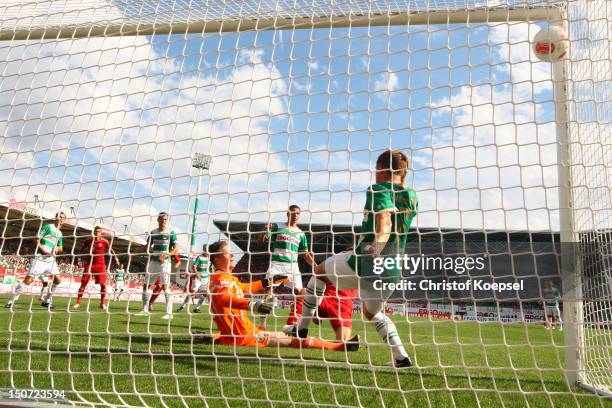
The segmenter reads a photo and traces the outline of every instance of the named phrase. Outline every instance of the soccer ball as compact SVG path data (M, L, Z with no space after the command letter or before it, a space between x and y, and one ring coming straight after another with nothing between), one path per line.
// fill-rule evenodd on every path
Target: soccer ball
M537 33L534 39L533 46L534 53L540 60L550 62L555 62L559 61L565 57L569 49L569 41L567 33L561 26L551 26L550 27L543 29Z

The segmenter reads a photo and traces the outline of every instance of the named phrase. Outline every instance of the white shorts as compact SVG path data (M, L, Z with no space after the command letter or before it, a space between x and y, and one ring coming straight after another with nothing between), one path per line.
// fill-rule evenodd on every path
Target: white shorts
M382 310L385 301L392 295L394 291L386 290L375 290L370 282L359 276L357 272L350 267L348 261L353 252L343 252L327 258L324 262L326 277L330 280L337 290L355 289L359 289L359 296L362 301L368 303L368 311L374 314Z
M118 282L116 281L114 286L116 290L123 290L125 285L126 284L122 281Z
M547 316L551 316L553 317L560 318L561 314L560 309L559 307L546 306L546 312Z
M171 267L170 262L160 262L153 260L148 264L146 279L146 284L145 289L148 289L159 277L161 285L167 285L170 283Z
M207 293L208 289L209 279L202 279L196 278L192 280L191 287L191 293Z
M29 276L43 280L48 274L54 276L59 275L60 271L55 260L49 261L45 261L34 259L31 264L26 276Z
M285 283L285 286L292 289L299 290L303 289L302 279L300 271L297 263L293 263L275 262L274 261L270 263L270 266L266 275L266 279L270 279L277 275L286 275L288 278L288 282Z

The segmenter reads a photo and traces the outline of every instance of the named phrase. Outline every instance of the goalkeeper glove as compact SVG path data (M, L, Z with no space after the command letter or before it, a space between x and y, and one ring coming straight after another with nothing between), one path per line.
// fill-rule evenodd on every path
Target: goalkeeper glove
M283 283L288 282L288 276L284 275L276 275L269 279L265 278L261 280L263 288L267 288L271 286L277 286Z
M253 303L252 304L252 309L255 313L260 314L269 314L272 312L272 308L273 308L272 304L263 302L261 301L257 301Z

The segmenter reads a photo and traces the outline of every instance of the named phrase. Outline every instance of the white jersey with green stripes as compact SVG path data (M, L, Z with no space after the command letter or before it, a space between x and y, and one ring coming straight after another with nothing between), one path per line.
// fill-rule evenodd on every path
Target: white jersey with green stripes
M271 261L275 263L297 263L299 254L308 251L308 243L305 233L298 227L291 227L286 224L273 224L267 235L270 240L272 254Z
M195 260L194 265L196 269L196 279L207 280L209 279L209 274L210 262L208 257L203 255L199 255Z
M561 294L559 290L556 288L545 288L543 292L543 293L545 300L546 306L550 308L555 308L559 307L559 299L561 298Z
M174 248L177 242L177 237L175 232L171 227L167 227L165 231L161 231L157 228L150 232L148 238L148 243L151 255L153 255L153 261L157 261L157 258L162 254L166 254ZM168 257L162 262L166 264L170 264L171 257Z
M114 273L114 278L116 282L124 282L125 278L125 269L122 269L116 268L113 273Z
M37 248L35 258L37 260L47 262L53 262L55 258L54 259L55 247L63 247L63 234L53 223L47 224L42 227L38 235L39 239L47 254L40 253L38 246Z

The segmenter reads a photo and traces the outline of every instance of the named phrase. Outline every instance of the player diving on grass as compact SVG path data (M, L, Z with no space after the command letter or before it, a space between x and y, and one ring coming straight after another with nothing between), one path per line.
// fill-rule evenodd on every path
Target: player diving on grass
M42 300L41 306L45 307L52 308L52 297L57 289L61 282L59 269L56 260L56 255L62 253L63 249L63 236L60 230L61 225L65 222L66 216L64 212L58 212L53 223L45 224L38 233L38 238L36 247L30 267L23 281L17 285L13 295L5 307L10 309L18 299L23 291L23 287L30 285L36 277L43 281L48 274L54 278L49 291Z
M283 333L266 331L258 329L247 315L247 310L257 314L269 314L272 310L272 305L268 303L245 298L244 296L263 291L272 285L279 285L288 281L288 276L277 274L270 278L248 283L241 283L232 273L235 266L234 257L226 241L218 241L209 246L211 261L215 269L211 277L209 289L211 300L210 310L220 334L213 335L211 340L224 345L265 347L275 346L299 348L312 348L342 351L356 351L359 347L359 340L357 336L353 337L349 342L331 342L312 337L306 337L302 339L287 336Z
M89 238L85 240L78 254L85 255L86 258L80 287L78 291L77 300L72 309L80 309L80 304L85 290L89 281L93 274L94 282L100 286L100 308L106 310L107 306L105 302L106 294L107 273L106 256L110 254L114 257L116 263L119 263L118 259L112 249L109 241L102 236L104 230L99 226L95 226L93 233L93 238Z
M149 255L149 260L143 286L143 310L136 315L143 316L149 316L149 299L152 293L150 288L152 283L158 278L160 279L161 288L164 293L166 301L166 314L161 317L166 320L172 319L172 300L169 286L171 271L171 259L178 254L177 238L175 232L169 225L169 215L165 212L160 212L157 217L158 227L149 233L147 244L147 251Z
M192 312L199 313L202 305L206 297L206 294L208 290L209 280L209 269L210 265L209 256L207 252L207 245L203 245L203 253L197 256L194 262L189 278L187 294L183 303L177 310L179 313L189 306L192 296L198 298L198 303Z
M390 345L394 360L394 367L410 367L412 363L402 343L395 325L383 312L384 303L392 294L394 290L374 289L374 282L378 280L382 283L397 283L401 276L401 271L396 265L385 269L379 274L374 273L374 262L383 261L404 252L410 225L417 212L417 199L415 191L407 187L408 159L400 150L387 150L377 158L375 183L367 189L360 240L354 252L345 252L333 256L318 265L306 288L302 317L292 332L296 337L302 339L307 337L309 326L323 297L327 283L332 283L338 290L359 289L359 296L363 303L363 313L366 319L374 324L379 336Z
M288 277L288 281L286 286L290 288L294 297L294 301L286 325L291 325L297 322L298 318L301 314L302 307L305 290L302 283L302 279L298 264L298 256L303 255L305 260L310 266L315 267L316 265L313 257L309 251L307 238L303 231L297 226L301 212L300 206L295 205L291 205L287 213L287 223L279 225L278 224L266 225L266 231L259 236L258 242L270 242L271 256L271 262L266 277L271 278L277 275L284 275ZM260 316L259 329L265 330L265 316ZM269 288L266 292L271 293L274 288Z

